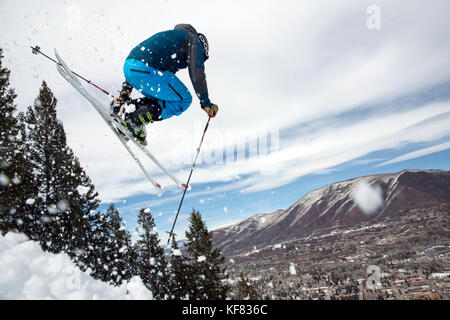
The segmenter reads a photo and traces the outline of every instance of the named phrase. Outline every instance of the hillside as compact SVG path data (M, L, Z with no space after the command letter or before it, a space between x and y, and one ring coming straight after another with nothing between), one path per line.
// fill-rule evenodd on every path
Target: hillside
M357 178L341 182L334 183L309 193L285 210L280 210L270 213L258 214L233 225L214 230L214 245L221 247L226 255L240 252L256 247L258 248L300 237L321 229L347 227L369 220L393 215L403 210L427 208L450 202L450 172L433 170L424 171L418 170L405 170L397 173L373 175Z

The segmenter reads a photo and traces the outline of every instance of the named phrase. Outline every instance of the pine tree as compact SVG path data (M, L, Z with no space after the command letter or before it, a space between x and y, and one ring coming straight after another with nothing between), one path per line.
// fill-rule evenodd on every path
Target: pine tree
M80 250L86 249L89 223L85 217L98 207L97 193L88 176L82 168L78 159L66 142L66 136L61 122L57 119L56 108L57 101L50 89L44 81L33 107L29 107L25 115L27 156L33 168L33 178L29 183L38 188L36 196L31 202L30 210L40 224L39 231L39 239L43 248L51 252L57 253L63 250L73 256Z
M0 232L5 233L11 230L22 232L32 225L26 209L26 202L33 192L31 185L27 183L31 174L31 169L26 160L24 151L23 142L24 137L23 124L16 115L16 107L13 102L16 97L14 90L10 87L9 79L10 71L2 66L2 50L0 47Z
M15 163L20 181L12 191L17 193L16 199L18 211L14 209L10 211L14 230L26 234L31 239L37 240L36 234L37 236L38 225L33 214L33 201L38 191L37 185L32 183L33 179L33 168L29 159L29 153L27 152L26 141L26 132L23 112L20 112L18 116L20 131L17 141L18 142L17 151L18 158Z
M133 262L133 249L131 243L131 234L126 230L118 210L111 203L105 214L98 213L91 215L91 222L93 222L91 230L90 242L91 246L88 251L86 259L84 260L85 268L90 268L92 272L91 274L95 279L99 279L117 286L121 285L123 281L129 280L135 274L132 268Z
M187 272L188 268L186 264L186 259L183 255L176 242L175 238L173 236L171 246L171 252L169 257L170 259L168 266L169 278L169 285L170 299L177 300L184 299L188 297L189 292L188 288L188 284L190 280Z
M251 284L248 278L245 277L243 273L242 274L241 272L239 281L237 285L237 293L235 297L238 300L257 300L259 299L258 294L256 290Z
M135 245L135 251L137 255L136 265L138 274L148 289L152 292L155 299L166 299L171 296L169 294L168 281L169 277L167 273L167 263L165 259L164 250L159 243L160 241L156 231L154 219L149 210L145 209L141 209L138 218L138 226L139 238Z
M224 262L225 258L221 254L220 248L213 248L212 237L212 233L208 231L204 221L203 221L200 213L193 210L189 220L190 224L189 231L186 231L187 244L186 249L188 256L189 265L188 272L190 278L189 289L189 299L205 299L214 300L225 299L229 291L230 287L221 281L227 278Z
M3 55L2 54L3 51L0 47L0 158L0 167L2 171L2 179L1 181L3 186L8 185L12 177L7 175L8 172L13 164L15 142L16 138L19 133L19 129L17 117L15 115L16 111L16 107L14 104L14 100L17 96L12 88L9 88L10 85L9 80L10 71L2 66Z

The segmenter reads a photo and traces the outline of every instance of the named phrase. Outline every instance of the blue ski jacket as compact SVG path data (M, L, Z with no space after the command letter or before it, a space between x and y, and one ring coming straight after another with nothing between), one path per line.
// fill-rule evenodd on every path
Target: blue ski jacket
M190 77L194 88L198 97L199 97L201 106L210 106L211 102L209 98L206 79L204 63L205 59L202 46L195 29L190 24L179 24L172 30L160 32L137 45L130 53L127 59L133 59L141 61L149 66L162 71L169 71L175 74L180 69L188 68Z

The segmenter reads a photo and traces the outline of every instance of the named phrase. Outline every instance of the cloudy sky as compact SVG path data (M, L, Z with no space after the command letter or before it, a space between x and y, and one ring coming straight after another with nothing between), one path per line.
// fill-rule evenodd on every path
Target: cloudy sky
M58 99L58 116L63 121L70 145L93 181L105 205L114 202L119 208L130 230L134 228L139 207L151 208L160 231L169 230L182 192L148 160L141 158L154 177L166 187L163 193L158 193L143 176L140 170L91 106L60 77L52 63L31 53L30 45L39 45L43 51L52 56L54 47L75 71L115 93L123 80L122 65L132 47L157 32L173 28L177 23L190 23L209 38L210 56L206 68L210 99L220 107L219 115L212 122L207 134L200 161L191 181L193 188L187 195L176 232L183 237L188 214L194 207L203 214L210 228L241 220L253 214L285 208L310 191L336 181L374 173L393 172L409 168L450 170L450 24L447 19L450 6L448 1L254 1L74 1L22 1L0 0L0 45L4 50L4 63L11 71L11 82L18 95L16 102L20 111L33 103L43 79L47 82ZM182 116L148 126L150 149L181 181L186 179L207 118L196 100ZM183 70L177 74L193 93L187 70ZM92 92L105 102L108 98L94 90Z

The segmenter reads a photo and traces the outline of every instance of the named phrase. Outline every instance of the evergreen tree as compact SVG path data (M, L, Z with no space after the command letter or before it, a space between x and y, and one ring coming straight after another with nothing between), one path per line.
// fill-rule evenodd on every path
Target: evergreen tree
M225 258L221 254L221 250L218 248L214 249L212 242L212 233L208 231L200 213L193 210L189 220L190 224L189 231L186 231L187 244L186 249L189 264L188 273L190 278L189 289L189 299L207 299L212 300L225 299L229 291L230 287L221 281L227 278L224 262Z
M189 292L188 288L188 284L190 280L187 271L188 269L186 263L185 264L186 259L183 255L176 242L175 238L173 236L171 246L171 253L169 257L170 259L168 266L169 276L169 285L170 299L177 300L184 299L188 297Z
M132 268L133 262L133 252L130 233L126 230L118 210L111 203L105 214L101 213L92 214L90 219L91 223L90 247L88 249L88 253L83 261L85 269L89 267L92 271L91 275L96 279L99 279L117 286L121 285L123 281L129 280L135 274Z
M78 159L67 144L64 129L61 122L57 119L56 108L57 101L50 89L44 81L33 107L29 107L25 115L26 129L26 144L28 157L33 169L33 176L30 184L37 187L37 196L28 203L32 206L31 210L40 224L38 237L43 248L51 252L57 253L63 250L74 257L78 251L86 248L88 240L87 236L89 224L86 218L89 213L97 208L99 202L97 193L88 176L82 168Z
M237 285L237 293L235 297L236 299L241 300L258 300L259 298L258 294L256 290L251 284L248 278L245 277L243 273L240 274L240 279Z
M160 241L156 231L154 219L149 210L141 209L138 218L138 226L139 238L135 245L135 251L137 255L136 267L138 274L148 289L152 291L154 299L165 299L170 298L168 284L169 277L167 273L167 263L165 259L164 250L159 243Z
M16 115L16 107L13 102L16 97L14 90L10 87L9 79L10 71L2 66L2 50L0 47L0 233L6 233L11 230L22 232L28 228L31 224L29 216L26 209L26 201L34 193L28 181L31 174L31 169L25 158L23 143L24 136L23 126Z

